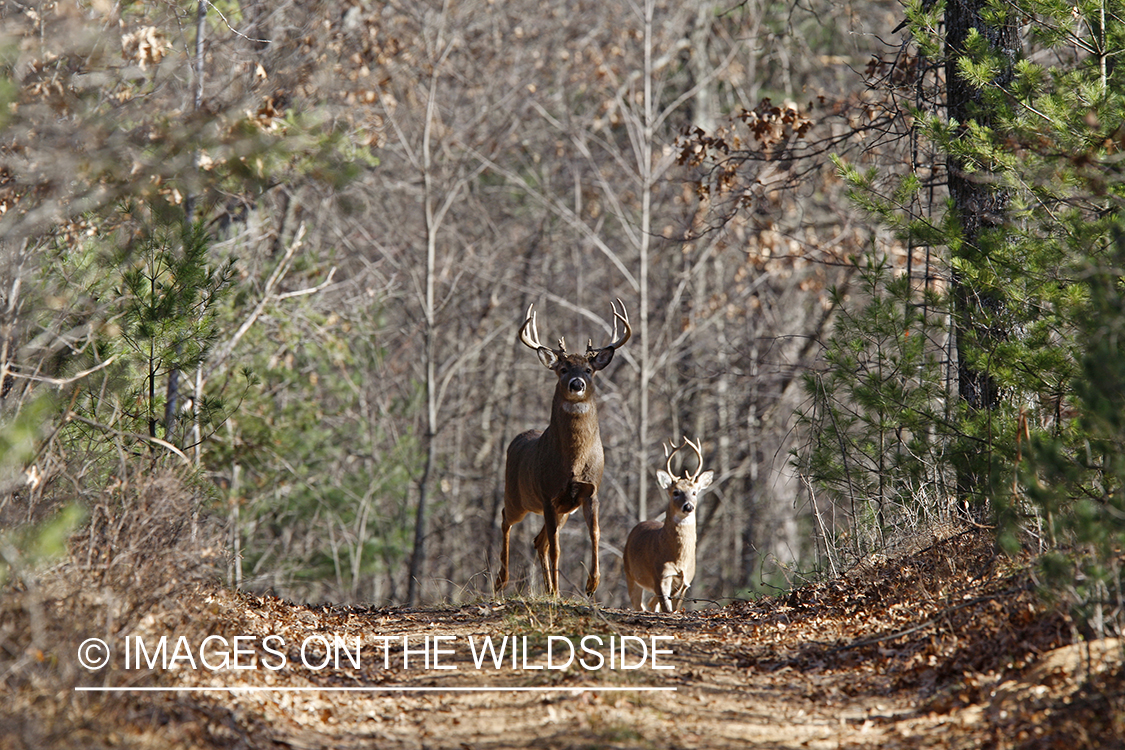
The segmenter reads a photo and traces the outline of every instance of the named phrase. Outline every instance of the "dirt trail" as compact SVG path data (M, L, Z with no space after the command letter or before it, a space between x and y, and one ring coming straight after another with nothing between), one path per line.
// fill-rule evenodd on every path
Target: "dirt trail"
M173 655L175 637L196 645L209 635L246 650L238 657L258 668L210 672L180 652L178 668L156 671L114 668L86 676L79 684L160 688L222 686L256 690L71 695L35 743L33 724L0 737L0 746L311 748L836 748L1125 747L1125 711L1120 644L1100 642L1100 652L1069 644L1073 630L1069 619L1038 602L1025 574L995 554L986 540L962 534L827 583L807 585L784 596L669 616L603 609L572 601L532 600L415 610L307 606L220 589L202 589L145 622L139 634L150 651L161 635L169 635L166 654ZM507 644L500 669L480 655L484 637ZM336 641L347 647L339 663L316 669ZM624 638L628 646L625 670L607 646ZM571 646L576 655L564 669L534 669L567 663ZM44 714L42 695L28 711ZM347 660L359 650L360 665Z
M361 668L347 661L315 672L302 666L299 648L290 646L285 670L251 670L236 678L240 686L328 687L340 691L159 694L152 705L184 721L184 710L207 717L208 743L255 747L388 747L425 748L559 747L745 748L749 746L811 748L881 742L914 708L909 696L856 691L851 668L839 674L823 668L808 670L761 657L777 653L746 632L747 617L718 611L667 617L540 601L426 610L303 609L282 601L216 593L209 604L251 613L241 625L243 635L281 635L289 645L321 634L352 647L360 638ZM500 669L489 659L476 668L484 635L508 646ZM201 680L199 671L182 670L164 685L232 684L229 678ZM626 665L645 664L629 671L610 664L610 637L615 646L627 638ZM569 635L568 642L553 638L550 664L546 652L548 634ZM545 669L569 661L569 642L575 646L575 658L567 669ZM305 654L313 665L322 661L324 651L308 649ZM430 658L439 647L437 663L425 668L428 635ZM660 652L653 669L652 636ZM404 635L408 668L402 669ZM517 645L513 669L512 642Z

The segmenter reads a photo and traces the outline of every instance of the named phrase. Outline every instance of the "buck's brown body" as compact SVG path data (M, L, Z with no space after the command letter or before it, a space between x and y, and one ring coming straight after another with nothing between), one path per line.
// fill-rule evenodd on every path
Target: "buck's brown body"
M687 590L694 578L695 571L696 529L693 517L689 523L676 524L670 513L663 522L652 520L643 522L634 527L628 538L626 548L631 554L625 557L625 574L631 602L635 609L671 612L680 610ZM644 600L646 590L653 593L646 608Z
M559 590L559 531L573 512L581 507L589 530L592 552L586 592L592 596L600 582L598 547L600 543L597 490L602 478L604 461L593 382L594 373L608 365L616 349L627 341L631 332L623 304L621 314L614 310L614 344L595 350L589 346L585 354L567 354L561 338L559 349L553 350L540 346L531 308L520 332L520 341L536 350L541 362L558 375L548 427L544 431L531 430L518 435L508 446L505 474L505 500L502 521L500 570L494 586L499 594L509 581L510 528L530 513L544 515L544 526L535 539L535 547L548 592L556 595ZM624 322L625 331L621 339L616 338L616 320Z
M664 521L643 521L635 526L628 537L623 556L624 571L632 606L641 610L652 609L669 613L681 609L686 592L694 578L696 566L696 512L699 494L711 484L714 475L712 471L702 472L701 446L685 438L685 443L667 455L667 471L657 471L658 484L669 492L669 502ZM694 475L678 477L671 472L672 458L679 449L690 445L699 456L699 465ZM646 589L653 594L646 607L644 599Z

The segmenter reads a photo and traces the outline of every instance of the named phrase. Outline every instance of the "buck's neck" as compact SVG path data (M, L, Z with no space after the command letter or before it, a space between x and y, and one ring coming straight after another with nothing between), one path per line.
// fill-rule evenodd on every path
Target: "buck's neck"
M546 432L550 434L551 438L562 452L571 455L580 455L590 451L596 445L600 445L600 436L596 403L593 397L580 401L569 401L556 393L552 406L551 420Z
M686 554L694 555L696 543L696 517L694 513L681 523L676 522L673 508L669 507L665 517L664 527L662 531L668 547Z

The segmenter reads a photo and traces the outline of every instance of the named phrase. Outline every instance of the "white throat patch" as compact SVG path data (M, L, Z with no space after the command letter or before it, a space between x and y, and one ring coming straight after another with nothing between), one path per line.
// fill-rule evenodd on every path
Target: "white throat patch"
M567 412L573 414L585 414L589 412L591 405L587 402L570 402L564 401L562 404L562 409Z

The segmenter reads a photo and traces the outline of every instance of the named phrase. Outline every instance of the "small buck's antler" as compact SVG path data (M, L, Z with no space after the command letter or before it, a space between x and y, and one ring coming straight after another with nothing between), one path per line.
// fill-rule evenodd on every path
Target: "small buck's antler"
M698 462L697 469L690 477L685 473L682 478L695 480L699 477L703 469L703 459L700 441L693 442L684 435L684 443L677 447L670 443L664 445L664 450L666 457L666 470L669 475L674 478L681 478L672 469L671 463L675 454L685 447L690 446L697 456ZM674 449L669 452L670 447Z

